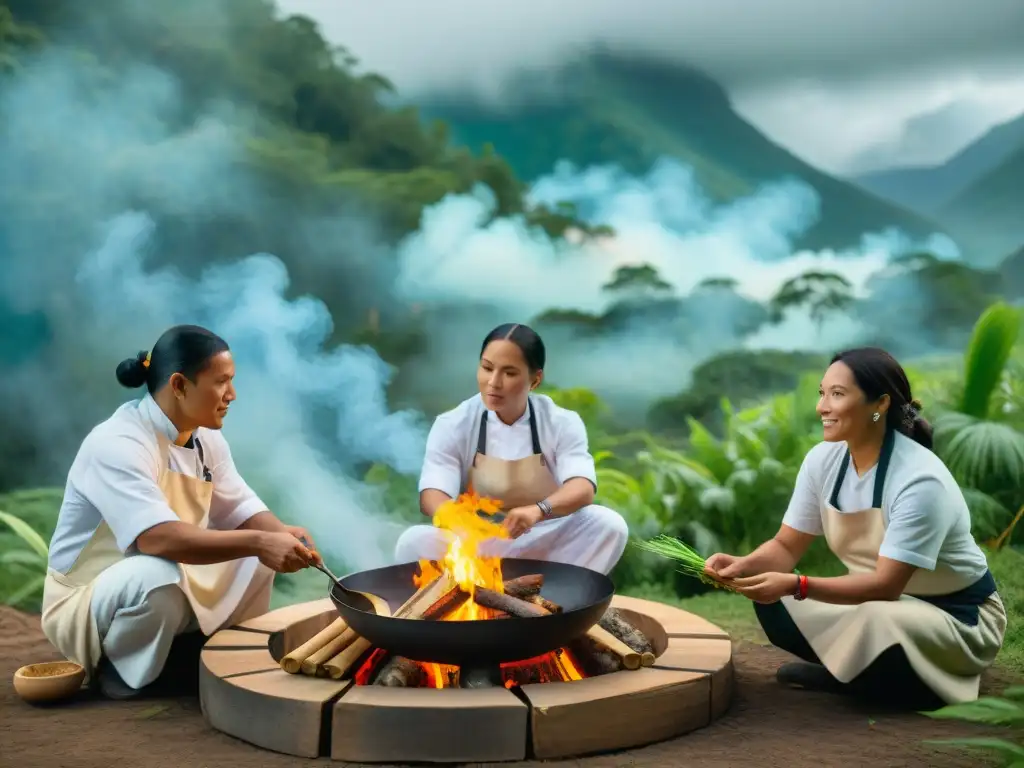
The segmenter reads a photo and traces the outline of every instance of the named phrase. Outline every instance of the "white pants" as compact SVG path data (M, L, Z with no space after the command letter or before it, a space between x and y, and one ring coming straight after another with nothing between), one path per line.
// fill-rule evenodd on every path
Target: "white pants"
M138 689L154 681L163 669L174 637L188 631L198 630L198 622L185 594L180 587L181 573L176 563L162 558L145 555L135 555L120 561L105 570L95 580L90 608L96 622L104 654L128 686ZM225 624L232 624L265 613L269 608L274 573L261 564L235 612Z
M541 522L517 539L489 539L480 546L479 554L483 555L556 561L581 566L607 574L614 568L624 551L629 535L627 523L618 513L604 506L589 505L567 516ZM395 553L396 560L401 563L405 562L443 558L453 534L449 531L429 525L416 525L404 531L396 544Z

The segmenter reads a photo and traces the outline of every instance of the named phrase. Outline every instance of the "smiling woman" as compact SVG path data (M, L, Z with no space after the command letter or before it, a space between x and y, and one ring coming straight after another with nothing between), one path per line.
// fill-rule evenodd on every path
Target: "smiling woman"
M148 387L144 398L124 404L85 437L71 468L51 545L43 599L42 628L49 640L69 659L83 665L102 693L114 699L134 696L164 672L173 641L195 651L206 636L224 626L267 612L275 572L291 572L305 567L318 557L301 542L306 531L280 523L238 473L220 428L235 396L233 359L224 339L198 326L174 326L161 336L150 352L142 352L117 366L117 380L128 388ZM196 680L198 665L164 677Z
M430 518L443 503L471 488L477 494L501 501L506 514L503 525L511 538L488 540L480 547L481 555L546 559L573 564L608 573L620 559L628 538L628 528L623 518L613 510L592 503L596 487L596 474L585 427L579 415L555 404L549 397L530 393L541 384L547 354L542 340L531 328L520 324L506 324L493 329L482 342L477 375L479 393L437 417L428 437L426 453L419 484L421 511ZM402 562L442 558L449 544L449 532L430 525L419 525L404 532L396 546L396 559Z
M931 450L931 428L921 417L904 370L886 351L876 348L858 348L837 354L823 376L817 410L823 422L824 441L809 451L798 474L792 498L777 536L743 558L718 553L707 560L707 567L756 602L756 614L771 643L805 660L779 669L780 682L852 693L916 708L930 708L977 699L980 673L993 663L1005 637L1006 614L984 556L971 534L970 513L959 487L941 460ZM791 572L816 537L821 535L850 573L832 578L809 577Z

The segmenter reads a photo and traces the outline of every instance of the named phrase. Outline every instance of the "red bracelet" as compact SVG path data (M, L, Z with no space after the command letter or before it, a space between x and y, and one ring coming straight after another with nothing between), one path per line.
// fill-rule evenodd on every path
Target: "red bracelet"
M798 583L797 588L794 594L794 598L797 600L805 600L808 594L808 576L799 573L798 578Z

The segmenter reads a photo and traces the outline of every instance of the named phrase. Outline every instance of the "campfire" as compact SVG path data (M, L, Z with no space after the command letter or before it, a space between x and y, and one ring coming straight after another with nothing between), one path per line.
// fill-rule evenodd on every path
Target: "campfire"
M506 661L488 668L472 669L392 654L386 648L374 648L340 618L282 659L281 666L289 673L341 679L352 677L356 685L432 688L473 688L500 685L510 689L527 684L568 682L652 664L655 656L650 641L618 611L610 607L595 625L565 646L532 658ZM563 612L564 608L543 595L545 575L531 574L505 579L500 558L483 552L481 545L488 539L508 538L504 528L492 518L501 508L495 501L469 493L441 506L434 515L434 524L454 534L443 560L421 560L412 581L416 591L393 615L404 620L469 622L540 618Z

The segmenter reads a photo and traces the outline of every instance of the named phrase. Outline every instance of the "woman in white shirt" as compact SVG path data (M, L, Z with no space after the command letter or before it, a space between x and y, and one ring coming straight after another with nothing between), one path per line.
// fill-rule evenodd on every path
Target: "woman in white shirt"
M969 510L960 489L943 462L931 451L931 428L920 416L906 374L896 360L879 348L858 348L837 354L823 377L817 410L822 420L825 439L808 453L800 469L791 501L777 536L743 558L719 553L708 559L707 568L723 577L737 578L737 587L754 602L760 623L771 643L805 660L780 667L779 681L797 687L843 692L921 709L977 699L981 672L993 663L1002 645L1007 618L984 554L972 536ZM850 573L836 577L809 577L791 572L816 536L822 536Z
M437 417L429 434L419 484L421 512L430 518L441 504L470 488L479 495L500 500L506 515L503 523L511 538L490 540L481 545L481 553L512 557L545 559L583 566L604 573L610 572L623 553L629 535L626 521L613 510L592 503L596 489L595 463L589 451L586 429L578 414L555 404L549 397L531 393L542 381L546 355L542 339L525 324L504 324L491 331L482 343L477 375L479 393ZM442 558L452 534L431 525L417 525L404 532L395 546L398 562Z
M42 631L63 655L85 667L90 681L109 698L129 698L148 688L163 673L173 643L185 647L192 666L183 672L189 683L197 679L196 649L215 630L267 611L275 572L291 572L307 566L317 557L302 541L310 541L305 529L281 524L238 474L220 428L234 398L234 364L226 341L204 328L178 325L166 331L149 352L124 361L117 368L117 380L129 389L146 385L149 392L140 400L125 403L86 436L70 469L58 521L50 545L42 615ZM164 679L181 677L168 671Z

